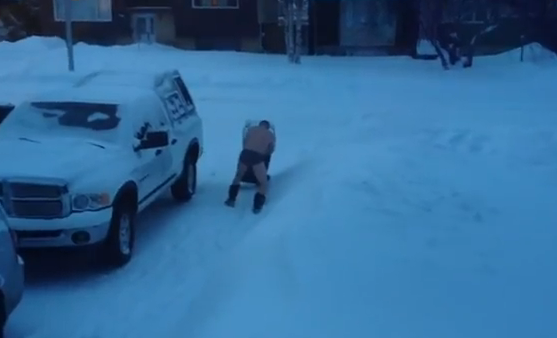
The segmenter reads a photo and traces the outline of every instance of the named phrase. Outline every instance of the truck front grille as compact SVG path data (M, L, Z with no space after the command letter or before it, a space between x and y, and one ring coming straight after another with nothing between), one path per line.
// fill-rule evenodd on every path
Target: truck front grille
M12 198L38 198L57 199L61 197L64 193L64 187L55 185L46 185L31 183L21 183L17 182L15 183L9 183L9 189L11 190L11 194Z
M65 217L67 213L66 211L67 187L62 185L45 184L21 182L3 181L1 185L0 194L0 200L8 216L16 218L35 219L49 219Z

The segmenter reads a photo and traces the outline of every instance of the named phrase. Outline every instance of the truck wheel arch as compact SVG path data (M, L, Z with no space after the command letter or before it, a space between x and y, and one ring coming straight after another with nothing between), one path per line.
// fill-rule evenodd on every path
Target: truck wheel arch
M5 301L3 292L0 288L0 337L3 337L3 330L7 320L7 315L5 307Z
M122 203L122 201L126 201L126 203L130 203L133 208L137 211L138 203L138 191L137 184L132 181L128 181L119 189L114 199L114 204Z
M199 142L196 137L190 141L186 153L186 158L183 160L191 159L195 163L196 163L199 157L200 153L200 147Z

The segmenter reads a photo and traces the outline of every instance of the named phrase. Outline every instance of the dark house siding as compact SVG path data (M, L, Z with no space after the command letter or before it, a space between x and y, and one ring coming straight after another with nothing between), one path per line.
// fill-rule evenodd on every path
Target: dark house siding
M138 7L171 7L173 4L173 0L125 0L125 6L129 8Z
M173 6L177 36L181 37L202 39L219 38L259 37L259 28L257 6L257 0L240 0L240 5L238 9L200 9L192 8L192 0L174 0L174 6Z
M113 0L113 17L111 22L73 22L74 41L103 45L111 45L120 43L124 41L132 41L132 14L140 12L156 12L163 8L167 8L168 12L173 18L172 27L174 39L186 39L194 42L195 48L200 49L217 49L240 50L247 39L258 39L260 35L260 26L258 18L258 0L240 0L239 9L203 9L193 8L191 0ZM41 24L44 35L64 37L65 32L64 23L54 21L53 0L43 0L44 4L41 10Z
M113 14L112 22L73 22L73 36L76 43L78 41L103 45L109 45L116 44L119 38L131 36L131 28L129 22L129 15L126 9L126 0L112 0L113 4L112 14ZM54 18L53 0L45 0L40 14L44 35L51 36L58 36L63 37L65 33L64 22L56 22Z

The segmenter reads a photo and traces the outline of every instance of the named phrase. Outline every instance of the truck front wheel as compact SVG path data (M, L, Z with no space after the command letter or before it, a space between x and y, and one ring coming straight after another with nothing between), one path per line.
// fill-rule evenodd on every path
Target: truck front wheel
M6 311L4 307L4 297L1 291L0 292L0 338L4 338L4 328L6 324L7 318Z
M136 214L135 207L129 203L119 202L114 208L109 231L105 244L105 252L108 263L111 265L119 267L125 265L130 261L132 256L135 238L135 226Z

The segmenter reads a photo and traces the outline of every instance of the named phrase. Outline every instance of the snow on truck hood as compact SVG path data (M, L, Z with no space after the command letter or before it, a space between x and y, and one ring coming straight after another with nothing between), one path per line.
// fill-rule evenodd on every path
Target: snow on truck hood
M71 140L57 139L29 138L31 139L6 139L0 140L0 177L38 177L63 179L71 182L89 171L94 173L97 168L101 168L116 156L116 152L108 147L104 149L84 140L75 139Z

